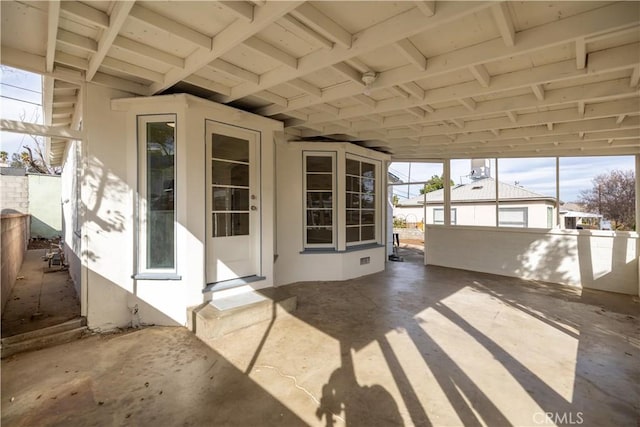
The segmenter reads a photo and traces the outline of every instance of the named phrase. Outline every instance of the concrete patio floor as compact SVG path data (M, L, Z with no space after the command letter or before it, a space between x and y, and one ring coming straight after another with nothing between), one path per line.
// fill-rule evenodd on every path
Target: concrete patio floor
M71 426L110 425L332 426L441 425L539 425L572 424L611 426L636 425L639 414L640 345L637 301L629 296L573 289L483 274L420 265L421 254L404 250L405 263L388 263L386 272L349 281L296 284L288 288L298 295L298 309L293 315L249 327L205 345L184 328L152 327L121 334L90 337L70 344L19 355L2 361L2 426L57 425Z

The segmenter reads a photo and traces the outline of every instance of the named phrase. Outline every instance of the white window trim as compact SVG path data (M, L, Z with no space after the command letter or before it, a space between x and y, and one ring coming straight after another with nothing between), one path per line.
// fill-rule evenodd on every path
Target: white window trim
M351 247L372 244L380 244L382 229L384 228L381 219L382 211L381 206L382 200L381 182L384 178L381 175L381 162L378 160L352 154L346 153L344 162L345 164L344 173L345 181L345 187L343 190L344 198L346 199L347 192L346 185L346 161L351 160L373 164L375 169L375 179L374 194L375 198L374 209L374 225L375 229L374 234L374 239L354 242L346 242L346 231L348 227L345 219L345 223L342 228L344 229L345 237L346 247ZM344 211L346 212L347 208L345 203ZM362 224L359 225L361 228Z
M178 270L177 237L177 217L178 195L176 191L177 151L177 114L159 114L157 115L138 115L137 117L138 191L137 216L136 220L137 228L136 250L137 254L137 260L136 265L137 273L133 278L146 279L154 279L155 277L165 279L176 279ZM174 225L173 229L174 235L173 243L174 247L174 255L173 268L147 268L147 196L146 192L147 186L146 127L148 123L156 123L158 122L174 122L174 128Z
M433 211L433 224L436 225L444 225L444 208L434 208ZM449 225L456 225L457 219L457 208L452 207L451 210L451 224ZM436 211L441 211L443 215L443 220L441 221L436 221Z
M335 249L337 245L337 232L338 228L337 205L337 152L333 151L303 151L303 157L302 161L303 165L302 177L303 187L303 243L305 249ZM332 243L307 243L307 236L308 221L307 212L307 157L330 157L332 160L332 210Z

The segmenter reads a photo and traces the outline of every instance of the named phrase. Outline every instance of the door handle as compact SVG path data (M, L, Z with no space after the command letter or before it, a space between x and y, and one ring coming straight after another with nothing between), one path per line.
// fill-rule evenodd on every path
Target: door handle
M257 211L259 209L255 206L253 205L249 208L253 211Z

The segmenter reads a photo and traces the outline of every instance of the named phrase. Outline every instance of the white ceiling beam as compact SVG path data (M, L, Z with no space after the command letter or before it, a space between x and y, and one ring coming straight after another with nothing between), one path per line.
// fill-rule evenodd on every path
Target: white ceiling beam
M420 70L426 70L427 66L427 59L415 46L408 38L398 41L394 45L397 49L408 61L416 66Z
M462 105L470 111L475 111L477 105L475 101L471 98L462 98L458 100Z
M232 96L228 101L239 99L249 95L254 92L276 86L289 80L315 72L327 67L359 56L408 37L444 25L487 8L492 3L484 2L465 3L453 2L442 2L438 7L438 14L430 19L424 19L424 15L415 13L415 9L410 9L380 23L372 26L354 35L352 47L348 49L338 45L330 50L323 49L315 51L299 59L298 70L291 70L275 69L262 74L260 85L245 84L234 87ZM412 70L418 73L423 73L411 65ZM349 93L349 97L357 94L352 91L344 91ZM408 79L401 83L417 79ZM268 2L266 7L272 4Z
M485 66L481 64L474 64L469 67L471 72L476 79L483 87L488 88L490 85L491 77L488 72Z
M47 25L46 59L46 69L49 73L53 71L54 60L56 48L56 43L58 30L58 26L60 14L60 0L53 0L48 2Z
M635 65L637 66L633 67L632 73L630 79L630 87L637 87L640 81L640 65Z
M545 97L545 94L544 89L541 84L534 84L530 86L534 94L539 101L544 101Z
M376 101L368 96L361 94L353 96L353 98L367 107L371 109L372 109L376 107Z
M426 113L425 111L417 107L413 107L406 109L406 111L415 116L421 119L424 118L424 117Z
M101 67L112 70L121 72L135 77L139 77L154 82L160 82L164 79L164 74L154 71L113 58L107 57L102 62Z
M332 65L333 69L339 72L348 78L352 81L362 86L366 86L362 80L362 76L359 71L358 71L346 63L342 62L343 63L337 63ZM357 94L355 92L352 96Z
M376 90L410 81L425 79L431 76L446 74L462 68L468 69L469 65L506 59L518 55L524 54L567 43L578 37L637 24L636 16L640 13L640 2L620 2L572 17L542 25L520 32L518 45L508 49L497 39L449 52L429 58L429 68L425 71L419 71L412 64L379 73L375 86ZM607 61L602 61L597 65L592 65L596 52L590 55L588 71L593 72L610 67L608 63L638 63L638 52L628 53L636 44L614 48L626 54L613 57L607 54ZM574 59L558 64L551 64L534 68L542 70L562 68L562 73L549 73L547 79L535 83L540 84L546 81L560 80L587 75L586 70L576 70ZM333 101L354 95L355 88L342 87L324 89L323 99ZM312 106L315 100L306 98L291 101L288 109L294 109ZM496 84L496 79L494 75L491 87L487 89L470 86L467 90L472 91L490 93L501 90ZM245 91L242 87L234 87L232 99L237 99L238 94ZM262 75L261 84L270 79L270 71ZM301 69L305 69L305 57L299 59ZM503 80L508 80L506 76L523 74L519 72L508 73ZM512 80L511 87L523 87ZM402 105L399 109L407 108L412 105ZM434 19L442 16L441 10ZM442 5L459 4L446 2ZM531 80L523 76L522 81ZM571 69L565 71L567 65ZM615 49L605 51L610 52Z
M270 44L256 37L252 37L244 41L244 45L250 48L257 53L263 55L289 67L294 69L297 68L298 60L294 57Z
M548 122L546 125L548 130L551 131L553 131L553 124L552 122Z
M328 39L307 26L290 15L287 15L278 21L281 26L309 42L317 46L328 49L333 48L334 42Z
M322 98L322 90L316 86L313 85L301 79L295 79L288 82L289 85L301 90L307 94L313 96L317 98Z
M231 12L238 18L248 23L252 21L253 19L254 6L247 2L243 1L218 1L217 4L221 5Z
M417 5L416 6L425 16L430 17L434 15L435 15L436 10L435 1L431 0L432 1L424 0L417 0L413 2Z
M98 43L98 50L92 56L89 62L89 66L86 73L86 80L91 81L95 75L103 60L107 54L130 12L134 5L134 1L123 1L125 0L116 2L109 18L109 26L102 34Z
M59 29L57 37L58 37L58 42L64 44L75 47L88 52L95 53L98 48L98 43L94 40L90 38L86 37L67 31L63 29Z
M83 111L85 88L85 83L81 83L78 87L76 95L76 101L74 105L74 111L72 115L72 119L71 121L70 128L74 130L79 130L81 126L83 115Z
M319 104L314 107L318 109L319 109L335 117L339 116L340 109L331 105L327 104ZM333 125L336 122L332 122Z
M72 115L74 111L74 107L62 107L64 108L60 108L52 109L51 116L53 118L67 117Z
M41 136L46 137L71 139L76 140L82 140L83 136L81 132L66 128L61 128L24 122L5 119L0 119L0 130L15 133Z
M454 124L454 125L460 129L464 128L464 121L457 119L450 119L449 121Z
M515 33L514 26L508 9L508 5L505 1L495 5L491 8L492 14L502 38L506 46L511 47L515 45Z
M61 14L65 16L70 17L79 22L90 26L105 29L109 27L109 17L106 13L80 2L63 1L65 2L61 2Z
M138 55L145 58L154 60L154 61L179 68L184 68L185 62L183 59L176 56L128 38L117 36L114 41L112 46Z
M509 119L512 123L516 123L517 121L517 113L516 113L512 111L507 111L506 114Z
M290 13L290 14L326 38L347 49L351 48L352 40L352 35L325 14L321 12L309 3L304 3Z
M153 84L151 87L151 93L158 93L172 86L223 55L285 15L300 4L300 0L299 1L267 2L264 6L254 9L254 20L249 24L238 19L216 35L213 39L211 50L205 52L197 51L190 55L185 61L185 67L182 69L174 69L169 71L165 76L163 84ZM247 83L253 87L258 86Z
M254 96L281 106L286 107L288 102L287 99L272 92L267 91L263 91L252 95Z
M50 125L53 117L54 117L53 98L55 93L54 88L55 79L54 78L46 76L42 78L42 95L44 123L46 125Z
M587 59L586 41L584 37L581 37L576 40L576 47L575 45L576 53L576 63L577 69L583 69L586 67Z
M230 92L230 88L224 85L194 74L184 79L184 82L199 87L218 93L225 95L228 95Z
M390 90L399 96L405 99L408 99L410 96L410 94L406 91L398 86L391 86L393 87L389 88Z
M52 72L46 72L46 60L45 56L38 55L19 50L8 46L2 46L2 64L12 67L39 74L43 76L53 77L61 81L77 83L82 82L84 78L83 72L65 67L60 65L56 66Z
M435 111L435 109L431 107L431 106L427 104L424 104L420 106L420 107L426 110L426 111L430 113L434 113Z
M346 63L357 70L362 73L369 71L372 71L371 68L359 59L357 58L351 58L345 61L345 63Z
M626 115L624 114L622 114L618 116L616 120L616 124L621 125L626 117Z
M257 6L261 7L265 5L267 0L248 0L252 3Z
M414 82L409 82L401 85L402 89L403 89L408 92L415 97L421 100L423 100L425 96L425 90L423 89L418 85Z
M585 111L585 105L586 105L584 101L578 101L578 113L581 118L584 117Z
M224 74L229 77L239 79L246 81L255 83L259 83L259 75L257 74L218 58L210 63L209 66L213 69Z
M130 12L130 16L135 19L148 25L169 33L183 40L205 49L210 50L212 46L212 38L185 25L179 23L169 17L164 16L140 5L135 5Z

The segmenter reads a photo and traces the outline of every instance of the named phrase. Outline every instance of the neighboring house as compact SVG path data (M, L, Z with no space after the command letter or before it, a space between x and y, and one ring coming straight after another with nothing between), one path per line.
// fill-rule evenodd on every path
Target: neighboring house
M609 221L603 221L603 215L588 212L587 213L582 205L575 203L566 203L561 206L559 211L561 228L570 229L596 229L611 230L611 225Z
M536 193L519 186L498 182L498 193L500 197L498 213L498 225L508 227L553 228L555 220L555 198ZM470 183L456 186L451 189L451 225L496 226L496 180L490 177L480 178ZM426 224L444 224L444 190L440 189L402 202L394 208L393 216L411 222L421 223L425 222L425 203L426 205Z

